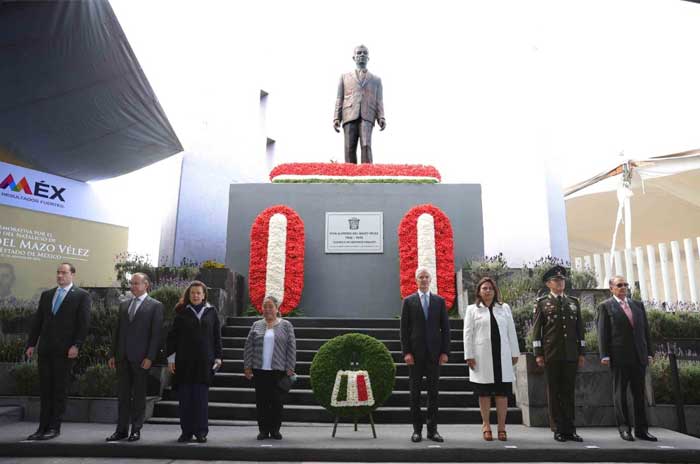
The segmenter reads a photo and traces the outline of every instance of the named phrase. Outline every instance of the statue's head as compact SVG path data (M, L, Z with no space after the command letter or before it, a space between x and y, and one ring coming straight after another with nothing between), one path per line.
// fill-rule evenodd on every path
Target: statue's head
M369 55L368 48L364 45L360 45L354 48L353 59L358 67L362 68L366 67L367 63L369 60Z

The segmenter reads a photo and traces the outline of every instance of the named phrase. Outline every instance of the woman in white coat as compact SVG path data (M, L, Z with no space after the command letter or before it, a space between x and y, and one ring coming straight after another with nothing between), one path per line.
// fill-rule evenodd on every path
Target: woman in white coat
M500 302L500 296L495 281L489 277L483 277L476 286L475 304L468 306L464 320L464 355L469 368L469 379L479 397L480 410L483 422L482 426L483 438L487 441L493 440L490 424L490 416L491 396L495 396L498 425L498 440L507 441L505 425L508 401L508 395L512 393L512 383L514 379L513 365L517 362L520 353L513 319L510 307L506 304Z

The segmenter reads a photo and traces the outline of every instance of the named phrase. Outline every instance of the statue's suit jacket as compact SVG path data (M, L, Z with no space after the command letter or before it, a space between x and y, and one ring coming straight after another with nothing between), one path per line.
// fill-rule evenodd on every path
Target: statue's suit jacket
M373 124L380 119L384 118L383 97L383 93L381 79L368 71L362 81L358 80L356 72L352 71L341 76L338 88L337 98L335 108L334 119L342 121L343 125L360 118Z

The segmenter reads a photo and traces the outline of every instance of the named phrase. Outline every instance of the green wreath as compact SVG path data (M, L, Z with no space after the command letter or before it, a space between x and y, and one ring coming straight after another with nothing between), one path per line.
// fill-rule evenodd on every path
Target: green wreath
M315 397L320 404L334 415L343 416L360 417L365 416L384 403L392 393L394 386L396 368L390 352L384 344L371 336L357 333L352 333L336 337L325 343L314 357L310 370L310 376L311 386ZM369 374L372 391L375 402L373 406L347 407L331 407L331 399L337 371L350 369L354 354L357 365L353 370L366 370Z

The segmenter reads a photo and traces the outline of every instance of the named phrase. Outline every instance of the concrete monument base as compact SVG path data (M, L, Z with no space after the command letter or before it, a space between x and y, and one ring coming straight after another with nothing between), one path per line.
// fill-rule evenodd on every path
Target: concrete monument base
M248 276L251 226L258 214L268 207L281 204L295 209L305 224L305 239L304 289L299 306L307 316L369 318L394 317L400 314L401 300L399 278L398 229L399 222L412 207L428 203L440 208L450 219L454 235L454 269L458 268L468 259L483 256L484 250L481 197L481 186L473 184L383 184L234 184L230 186L226 263L233 272ZM383 212L383 250L380 254L325 253L326 212Z
M587 354L584 367L579 369L576 380L576 389L575 396L576 410L575 425L580 426L616 426L613 402L612 381L610 369L601 365L599 356L595 354ZM534 355L530 353L520 354L520 358L515 367L516 380L514 388L517 406L522 409L523 424L530 426L541 427L549 427L544 369L537 366ZM654 405L650 374L647 369L646 385L647 405L647 412L650 423L654 424ZM632 397L628 394L628 404L632 407Z

